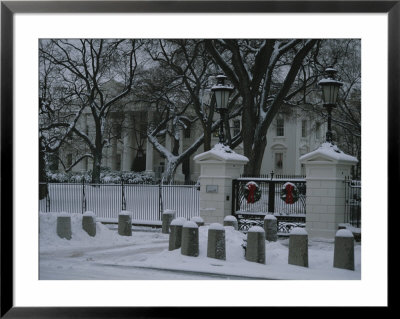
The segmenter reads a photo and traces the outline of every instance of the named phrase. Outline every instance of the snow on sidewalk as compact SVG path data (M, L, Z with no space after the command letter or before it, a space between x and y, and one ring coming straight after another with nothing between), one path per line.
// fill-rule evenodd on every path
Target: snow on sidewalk
M180 275L186 273L185 279L213 279L212 274L224 276L239 276L257 279L289 279L293 280L304 279L320 280L327 279L361 280L361 246L357 242L355 248L355 271L333 268L333 241L322 240L309 240L309 268L288 265L288 239L281 239L276 242L266 242L266 265L246 261L244 257L243 241L246 235L229 227L225 227L226 235L226 261L207 258L207 242L208 226L199 227L199 257L182 256L179 249L172 251L168 251L169 234L162 234L160 230L144 231L140 228L133 228L132 237L119 236L117 232L98 222L96 237L91 237L84 232L81 227L82 214L71 214L72 230L72 240L60 239L56 234L56 213L40 213L40 279L108 279L112 278L125 279L149 279L146 273L137 269L156 271L162 270L167 271L164 275L151 279L182 279ZM210 273L210 278L204 277Z

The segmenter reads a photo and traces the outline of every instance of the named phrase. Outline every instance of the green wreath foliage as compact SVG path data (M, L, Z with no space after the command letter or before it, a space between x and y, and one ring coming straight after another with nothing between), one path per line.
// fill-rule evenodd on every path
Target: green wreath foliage
M259 186L254 182L248 182L244 187L243 192L244 196L247 201L247 203L254 203L260 200L261 196L261 190ZM250 191L251 185L255 185L254 197L253 199L251 195L250 197Z
M292 183L288 183L284 184L281 190L280 198L286 203L289 204L293 204L299 200L299 196L300 194L298 188ZM287 192L287 186L290 185L294 188L292 188L291 196L289 198Z

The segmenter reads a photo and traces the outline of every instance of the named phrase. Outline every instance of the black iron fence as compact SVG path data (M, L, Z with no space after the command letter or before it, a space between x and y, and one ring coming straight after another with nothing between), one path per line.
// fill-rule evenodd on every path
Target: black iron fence
M346 187L345 188L345 222L356 228L361 228L361 181L353 180L347 177L345 180Z
M199 204L199 191L197 185L128 184L124 183L116 184L91 184L84 182L80 183L40 183L41 186L47 185L48 191L47 197L39 201L39 212L59 212L82 213L86 211L91 211L95 213L97 217L107 219L116 219L121 210L127 210L133 212L133 220L151 220L149 221L161 220L161 216L164 209L171 209L176 211L176 216L189 219L194 216L198 216L200 211Z
M240 229L244 230L248 229L251 225L261 225L266 214L273 214L278 220L278 230L285 233L289 232L292 227L304 226L306 213L306 182L304 176L284 175L276 175L272 174L255 177L243 177L233 180L232 191L232 215L236 216L238 220ZM254 186L250 186L251 184L256 185L256 190L254 190Z

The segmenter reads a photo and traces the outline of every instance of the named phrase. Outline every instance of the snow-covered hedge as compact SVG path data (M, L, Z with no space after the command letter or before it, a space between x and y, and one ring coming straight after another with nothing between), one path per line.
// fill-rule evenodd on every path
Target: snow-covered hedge
M154 180L152 176L146 173L142 172L118 171L112 171L108 169L102 169L100 176L101 183L115 183L119 184L122 180L126 183L133 184L153 184ZM47 172L47 178L48 182L80 183L84 180L87 184L91 182L91 170L86 172L72 172L64 173L66 172L55 173Z

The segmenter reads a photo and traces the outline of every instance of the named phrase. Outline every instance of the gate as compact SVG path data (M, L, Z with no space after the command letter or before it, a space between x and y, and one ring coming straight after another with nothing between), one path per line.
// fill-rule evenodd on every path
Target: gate
M272 214L278 219L278 232L283 233L289 233L293 227L305 227L306 205L306 182L304 176L298 176L280 175L274 176L272 172L271 175L262 177L243 177L233 180L232 191L232 214L238 219L239 229L246 231L250 227L254 225L263 226L263 222L265 215ZM255 183L260 191L260 196L259 200L253 202L246 197L246 186L249 183ZM288 185L290 185L292 201L288 201L286 195Z
M345 181L345 200L346 198L345 205L345 222L356 228L361 228L361 181L353 180L346 178Z

